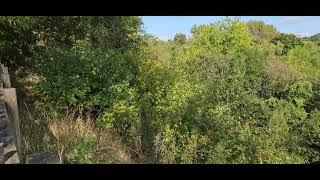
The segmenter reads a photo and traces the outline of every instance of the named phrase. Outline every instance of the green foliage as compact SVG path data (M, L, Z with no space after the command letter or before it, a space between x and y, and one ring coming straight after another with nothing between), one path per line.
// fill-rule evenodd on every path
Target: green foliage
M304 105L307 100L312 97L312 85L311 83L307 81L308 82L297 82L289 87L288 91L288 95L287 95L289 100L294 102L297 106L301 106Z
M317 45L319 46L320 44L320 33L318 33L314 35L313 36L304 38L306 40L312 41L313 42Z
M92 155L90 151L92 148L92 146L95 146L96 142L94 139L86 138L84 138L84 139L80 141L76 147L68 154L65 156L67 156L67 160L69 163L78 164L91 164L92 162Z
M252 36L248 31L247 26L243 23L236 20L234 21L228 20L224 21L218 22L216 24L204 25L197 26L193 27L193 37L191 40L192 51L191 49L189 53L195 53L196 56L203 55L207 54L208 52L217 53L222 53L233 52L237 51L242 48L250 46L252 40Z
M163 89L161 93L153 92L155 97L162 96L154 101L155 109L152 113L155 121L154 125L158 132L154 139L158 158L164 163L302 163L307 160L304 149L305 141L304 125L307 119L307 114L304 107L313 95L312 84L299 78L299 73L292 69L280 59L267 62L269 58L274 58L272 53L266 56L267 49L262 46L251 46L252 39L246 28L237 21L227 21L215 24L193 27L193 36L184 48L173 49L175 52L171 64L175 64L176 69L172 70L176 78L170 83L170 87Z
M95 127L118 135L142 162L183 163L301 163L319 160L320 76L319 46L309 41L304 42L293 35L278 32L273 26L259 21L243 22L236 19L224 19L215 23L192 27L192 36L187 42L184 34L177 34L173 41L162 41L151 36L143 34L140 28L141 19L137 17L52 17L0 18L0 30L2 34L1 49L1 57L14 62L5 61L13 67L26 66L11 57L21 58L24 62L33 63L34 71L39 77L36 87L37 104L48 109L53 108L62 112L77 110L77 116L85 115L94 122ZM66 156L69 163L93 163L92 150L96 140L82 138ZM10 48L23 53L10 54Z
M278 32L276 28L272 25L264 23L263 21L250 21L246 23L250 32L254 37L255 39L254 41L259 44L263 42L264 41L268 41L268 42L278 34Z
M320 80L320 58L319 60L320 54L320 50L319 46L309 42L310 43L304 43L306 44L302 47L298 47L291 50L288 54L287 61L289 65L306 74L309 78L316 79Z
M131 84L136 81L137 67L139 52L138 42L140 37L139 30L140 20L133 17L51 17L45 18L38 17L38 20L45 26L51 24L60 23L58 27L68 31L72 35L65 37L61 37L61 35L68 35L63 33L57 36L55 32L49 32L43 38L48 47L36 56L38 63L36 67L37 71L42 80L38 83L39 96L42 103L47 104L57 104L62 109L73 108L87 111L98 110L105 107L110 104L111 100L110 87L115 84L127 81ZM79 23L79 26L73 26L74 23ZM103 34L108 36L104 38Z
M316 34L310 37L311 40L320 40L320 34L318 34L320 33Z
M28 66L32 66L33 61L32 56L34 49L34 45L36 42L36 38L33 31L35 24L33 21L32 17L20 17L2 16L0 19L0 49L1 63L3 63L14 70L16 70L21 67Z
M320 144L320 114L319 110L316 110L312 112L310 116L310 120L306 123L306 132L305 130L306 142L307 146L305 152L305 156L308 162L319 161L320 159L320 150L319 152Z
M44 58L39 62L38 69L38 73L42 75L42 79L38 84L38 88L42 102L46 104L57 104L61 109L70 108L80 108L80 110L92 110L107 106L111 101L110 87L114 84L127 80L128 81L134 81L134 63L130 61L135 57L130 56L130 52L120 53L112 50L106 51L93 47L91 43L87 41L77 41L76 43L70 52L63 52L53 49L47 52L46 56L41 56ZM118 59L115 62L114 59Z
M174 38L174 42L179 45L182 45L186 43L186 38L185 34L179 33L177 33Z
M113 131L123 137L125 142L132 147L136 148L140 146L140 136L139 132L140 126L140 120L138 103L138 99L136 90L130 87L128 81L123 83L117 84L110 87L111 91L111 97L115 97L109 103L110 108L105 109L98 119L98 125L102 128L106 130Z
M109 16L50 16L14 17L9 16L0 18L0 25L1 41L0 45L1 51L1 56L7 65L15 69L22 67L28 67L32 66L36 63L34 57L35 54L42 53L44 50L58 47L64 50L68 50L73 47L77 40L89 40L94 47L102 47L108 49L116 49L122 51L136 47L134 46L140 42L140 27L142 23L141 19L137 17Z
M271 40L271 44L272 43L277 45L280 41L283 45L282 55L286 55L290 49L292 49L298 46L303 46L303 43L301 39L292 34L289 34L281 33L275 37Z
M311 114L310 121L308 125L310 126L310 131L308 135L309 135L309 143L312 144L313 144L319 147L320 145L320 118L320 112L317 110Z

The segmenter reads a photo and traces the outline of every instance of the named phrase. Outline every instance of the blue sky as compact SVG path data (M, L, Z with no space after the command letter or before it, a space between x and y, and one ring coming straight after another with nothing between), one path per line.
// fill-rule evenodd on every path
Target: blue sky
M226 16L142 16L144 24L144 28L147 33L152 34L161 39L164 40L172 39L176 33L180 32L186 34L189 38L192 25L206 24L214 22L221 19ZM310 36L315 34L320 33L320 16L239 16L237 17L244 21L253 20L261 20L269 24L273 25L281 32L288 33L292 33L303 37ZM235 16L229 16L232 18Z

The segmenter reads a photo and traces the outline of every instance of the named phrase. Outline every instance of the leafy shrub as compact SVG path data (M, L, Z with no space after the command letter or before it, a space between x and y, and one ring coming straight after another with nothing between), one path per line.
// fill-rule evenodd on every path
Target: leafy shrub
M97 122L100 127L106 130L115 132L119 135L124 138L124 142L128 143L128 145L133 147L138 150L141 145L140 138L141 134L140 133L140 116L137 95L135 89L130 88L128 81L120 84L114 85L110 87L111 97L114 97L110 103L110 108L105 109L101 114Z
M274 37L271 41L274 44L278 44L276 43L281 42L284 46L283 45L282 55L286 55L290 49L292 49L298 46L303 46L304 44L301 39L292 34L290 34L280 33L280 34Z
M68 154L66 155L67 159L68 162L72 163L87 164L92 163L92 156L90 150L96 143L94 139L83 139L83 140L79 142L77 146Z
M50 50L39 66L39 72L42 76L41 80L38 84L39 95L42 101L43 105L56 106L61 109L66 109L71 108L80 110L80 112L84 111L99 110L111 104L112 100L110 89L113 84L117 84L125 80L132 82L134 80L133 63L128 52L124 53L120 53L113 51L103 51L97 48L94 48L90 42L86 41L77 41L76 43L70 52L62 52L58 50Z

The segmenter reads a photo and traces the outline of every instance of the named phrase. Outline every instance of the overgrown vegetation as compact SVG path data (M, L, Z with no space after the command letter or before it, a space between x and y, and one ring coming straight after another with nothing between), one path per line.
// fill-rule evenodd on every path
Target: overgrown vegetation
M175 36L174 41L162 41L144 33L141 27L143 21L138 17L1 17L0 22L1 41L1 62L9 66L19 90L23 141L25 153L44 151L57 151L65 163L307 163L320 160L320 49L317 42L278 32L276 28L259 21L243 22L236 19L226 19L210 24L193 26L191 39L180 33Z

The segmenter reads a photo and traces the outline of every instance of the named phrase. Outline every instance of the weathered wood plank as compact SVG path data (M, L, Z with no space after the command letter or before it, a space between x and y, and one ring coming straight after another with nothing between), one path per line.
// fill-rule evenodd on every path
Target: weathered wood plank
M7 68L2 64L1 63L0 74L6 74L4 73L8 74L8 68Z
M20 123L18 109L17 101L16 90L15 88L4 88L3 91L4 96L3 96L5 104L6 104L6 108L9 119L13 125L14 127L16 138L17 147L19 154L21 151L21 142L20 127Z
M1 74L2 86L4 88L11 88L11 83L9 74Z
M16 141L13 125L9 120L5 104L3 100L0 100L0 142L3 143L3 149L1 153L2 163L7 164L19 164L20 162L18 154L17 155Z
M0 143L0 164L4 164L4 144L2 143Z
M0 160L2 160L2 163L9 164L16 164L20 163L18 152L20 152L20 124L18 112L17 98L16 93L16 89L11 87L10 77L8 72L8 68L1 64L0 69L0 127L0 143L4 143L0 155Z
M1 65L0 71L1 77L1 83L2 83L1 87L7 88L11 88L11 84L10 77L8 72L8 68L6 67L2 64Z

